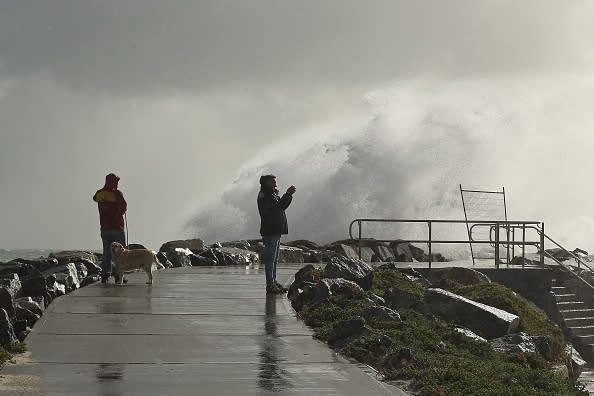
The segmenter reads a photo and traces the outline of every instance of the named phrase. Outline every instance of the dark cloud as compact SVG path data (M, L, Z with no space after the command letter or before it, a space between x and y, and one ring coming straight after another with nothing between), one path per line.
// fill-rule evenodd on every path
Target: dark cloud
M389 79L426 73L452 76L468 74L507 73L527 70L575 67L583 64L582 54L575 50L574 42L584 33L578 19L593 8L588 2L474 0L438 1L375 1L365 2L350 0L281 2L270 0L235 1L147 0L58 0L5 2L0 7L0 74L48 73L64 84L84 90L139 94L169 91L193 92L231 87L234 91L251 84L288 85L337 85L356 82L375 83Z

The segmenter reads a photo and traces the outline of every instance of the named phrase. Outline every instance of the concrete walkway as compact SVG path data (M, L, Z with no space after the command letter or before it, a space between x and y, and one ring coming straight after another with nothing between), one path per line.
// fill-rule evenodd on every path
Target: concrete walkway
M312 338L312 331L297 318L285 295L266 295L263 289L264 277L263 268L225 267L191 267L157 271L153 286L145 286L146 274L130 274L128 284L123 286L94 284L57 299L48 308L26 340L29 352L18 359L17 364L9 364L0 371L0 395L242 395L246 394L407 395L402 391L376 380L373 371L346 361L322 343ZM287 265L278 269L279 282L287 284L299 266Z

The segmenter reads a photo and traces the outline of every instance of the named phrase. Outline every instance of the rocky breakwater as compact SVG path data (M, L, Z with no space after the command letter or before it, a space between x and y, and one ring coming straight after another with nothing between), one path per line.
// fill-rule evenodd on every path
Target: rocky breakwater
M332 257L327 265L316 267L310 263L298 270L287 294L296 313L309 325L314 328L314 334L344 354L374 367L388 379L414 380L415 385L410 388L411 393L425 394L438 391L444 394L464 386L473 394L472 387L496 394L522 394L527 388L547 393L554 389L563 394L569 389L578 389L578 384L564 381L561 377L578 378L584 363L573 353L574 359L571 363L566 360L562 331L542 313L533 310L528 302L505 287L491 282L485 275L468 268L438 269L428 278L411 268L400 269L388 262L374 267L360 260L343 255ZM536 371L545 369L542 379L532 381L528 378L537 378ZM452 369L458 373L454 376L447 375ZM502 367L514 372L502 372Z
M53 299L71 291L99 280L101 270L99 265L100 259L97 255L89 252L72 251L56 252L49 256L31 260L25 259L16 259L6 263L0 263L0 345L5 345L11 342L22 341L28 333L31 327L41 316Z

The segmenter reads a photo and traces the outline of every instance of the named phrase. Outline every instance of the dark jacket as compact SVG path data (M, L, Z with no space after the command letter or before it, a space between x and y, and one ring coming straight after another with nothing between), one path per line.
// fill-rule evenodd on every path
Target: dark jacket
M101 230L124 230L124 218L123 216L127 209L127 204L121 191L117 189L119 177L112 173L106 176L106 182L103 188L97 191L93 197L93 200L97 202L100 216L100 222Z
M263 236L274 235L288 234L288 226L285 211L289 206L292 200L292 194L285 193L281 198L278 194L278 190L269 188L262 186L257 199L258 209L260 214L261 220L260 234Z

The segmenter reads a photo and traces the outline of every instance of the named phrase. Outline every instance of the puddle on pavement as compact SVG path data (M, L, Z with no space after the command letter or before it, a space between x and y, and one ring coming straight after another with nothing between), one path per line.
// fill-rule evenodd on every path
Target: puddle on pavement
M264 329L265 335L259 355L260 359L258 379L258 385L260 389L266 391L281 392L292 387L290 382L287 377L289 373L281 367L279 354L280 340L277 329L277 320L279 319L276 315L276 310L277 298L282 298L283 295L279 295L267 294L266 297L264 323Z

